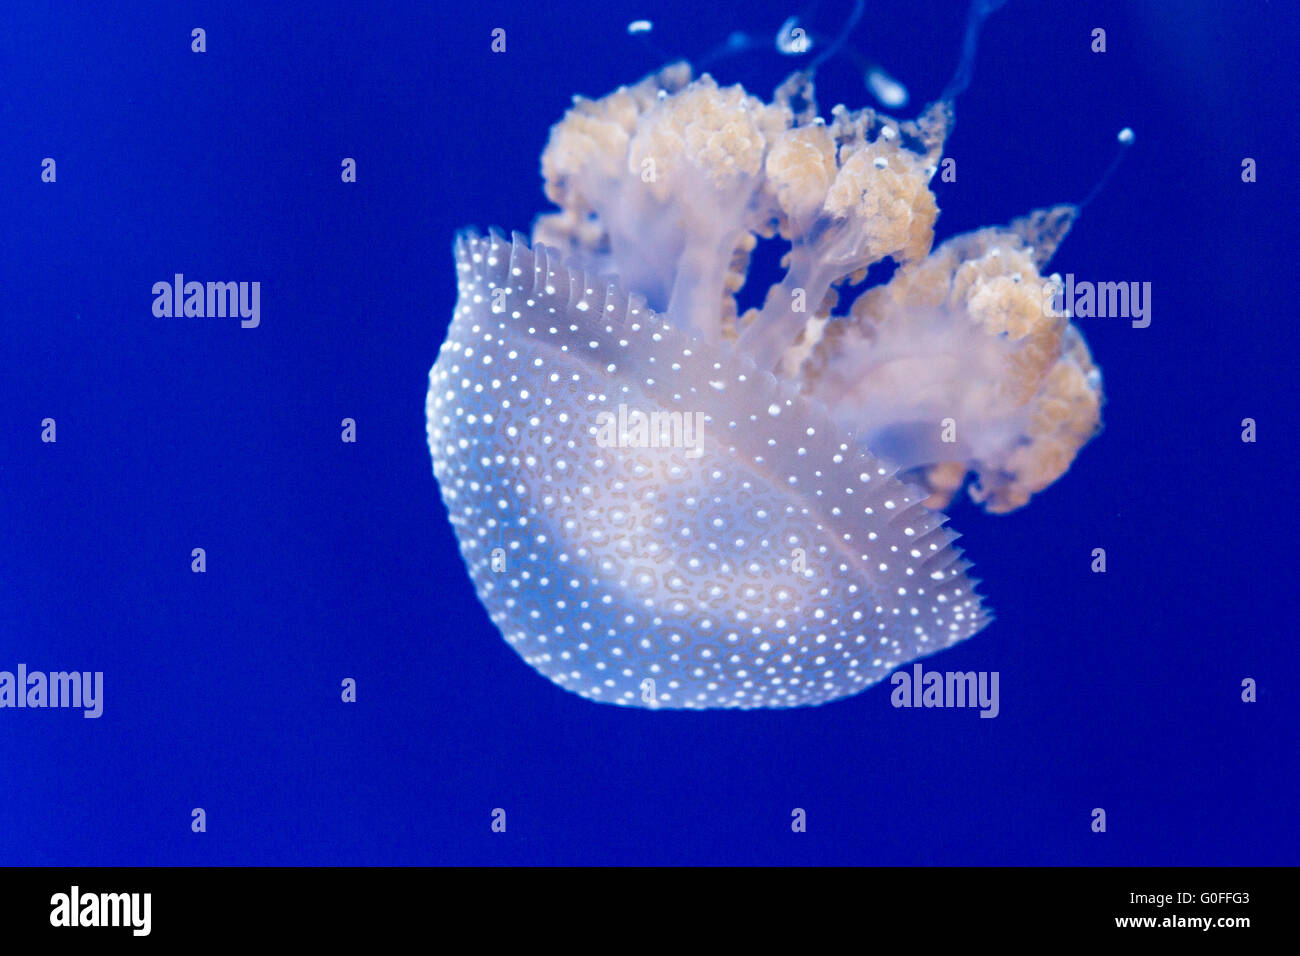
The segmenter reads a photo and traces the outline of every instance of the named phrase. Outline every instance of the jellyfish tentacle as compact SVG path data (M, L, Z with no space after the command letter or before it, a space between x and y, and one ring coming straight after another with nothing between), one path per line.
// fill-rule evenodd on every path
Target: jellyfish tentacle
M1098 196L1116 171L1135 140L1132 128L1125 127L1117 135L1118 146L1109 165L1083 201L1078 204L1078 212L1080 212Z
M830 44L813 61L807 69L810 74L814 73L820 65L838 53L847 42L848 38L856 27L862 16L865 9L865 0L855 0L855 4L845 25Z
M1005 4L1006 0L973 0L969 9L966 27L963 37L962 50L958 66L952 78L941 95L943 101L951 103L968 88L972 79L980 32L985 21Z

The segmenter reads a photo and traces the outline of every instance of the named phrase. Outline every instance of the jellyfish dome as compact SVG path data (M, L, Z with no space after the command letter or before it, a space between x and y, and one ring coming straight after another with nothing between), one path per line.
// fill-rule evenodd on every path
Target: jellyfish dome
M1055 307L1042 271L1072 222L1074 207L1060 206L931 246L938 209L930 186L951 121L951 104L935 103L910 122L840 106L821 119L808 73L791 76L768 103L677 63L599 100L579 98L551 133L541 161L546 196L558 209L538 218L531 236L463 233L454 244L460 298L431 376L425 412L434 473L478 597L505 639L527 663L560 686L595 701L648 708L772 708L819 704L857 693L906 663L973 636L991 620L941 511L963 487L990 512L1014 511L1061 475L1099 426L1100 376L1081 335ZM759 306L741 313L736 302L759 239L787 240L784 273ZM898 264L893 276L835 316L840 293L886 257Z

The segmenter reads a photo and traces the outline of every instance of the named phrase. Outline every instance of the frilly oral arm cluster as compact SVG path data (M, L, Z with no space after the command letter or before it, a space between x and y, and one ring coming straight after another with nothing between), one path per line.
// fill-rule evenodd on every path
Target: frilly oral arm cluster
M869 109L833 108L829 123L818 117L808 76L795 73L767 105L738 86L720 87L707 75L693 81L687 64L676 64L598 100L579 98L553 130L541 162L546 194L560 210L538 218L533 241L558 248L597 273L615 274L677 326L710 343L729 338L761 367L792 379L826 406L840 426L929 488L931 507L944 507L972 470L978 476L970 494L992 511L1012 511L1060 476L1100 424L1101 379L1080 333L1050 303L1040 271L1070 226L1073 206L1040 211L1009 225L955 237L931 252L938 207L929 186L951 124L951 104L933 103L916 121L898 121ZM784 278L769 290L762 307L737 316L734 293L743 286L756 239L779 236L791 242ZM858 297L847 317L831 319L838 284L861 281L868 267L889 256L900 265L891 281Z

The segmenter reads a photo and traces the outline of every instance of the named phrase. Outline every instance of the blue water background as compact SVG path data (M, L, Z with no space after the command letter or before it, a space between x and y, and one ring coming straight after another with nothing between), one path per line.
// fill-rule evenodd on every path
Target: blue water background
M96 721L68 711L0 710L0 864L489 863L1241 864L1297 862L1296 542L1297 311L1295 4L1014 2L990 20L947 154L958 158L958 183L937 185L941 238L1084 195L1110 160L1118 128L1134 127L1137 145L1063 246L1053 267L1087 279L1153 282L1151 327L1110 319L1080 320L1106 381L1105 429L1062 480L1018 514L993 518L964 503L951 513L998 621L926 666L1001 673L1001 714L891 708L885 685L831 706L787 712L689 714L598 707L541 679L500 639L474 596L431 474L423 422L426 379L455 301L451 238L464 225L526 230L543 208L538 153L574 93L601 95L659 65L623 28L646 16L662 49L698 59L737 29L770 34L797 8L771 2L325 3L5 4L0 37L0 668L103 670L106 713ZM907 84L917 108L948 82L962 40L964 3L873 2L851 42ZM174 275L262 281L262 326L244 331L234 320L154 318L151 286ZM768 95L791 61L761 51L719 63L715 75ZM869 101L842 59L821 72L822 106ZM848 5L824 3L806 20L819 33L837 29ZM359 182L340 183L341 158L357 158ZM189 52L192 27L206 28L208 53ZM207 574L190 573L191 548L207 549ZM358 680L358 703L340 703L342 678ZM342 418L358 421L358 443L339 442ZM57 159L58 184L39 182L45 156ZM38 441L43 418L57 419L57 444ZM1244 417L1258 420L1258 443L1239 440ZM489 52L493 28L507 29L507 53ZM1108 553L1105 575L1088 571L1094 547ZM192 808L207 810L207 833L190 832ZM1244 157L1258 161L1258 183L1240 181ZM507 809L507 833L489 832L495 807ZM1097 26L1109 33L1104 56L1088 49ZM1245 677L1258 681L1258 703L1239 700ZM807 810L807 833L790 832L794 807ZM1107 810L1107 833L1090 830L1095 807Z

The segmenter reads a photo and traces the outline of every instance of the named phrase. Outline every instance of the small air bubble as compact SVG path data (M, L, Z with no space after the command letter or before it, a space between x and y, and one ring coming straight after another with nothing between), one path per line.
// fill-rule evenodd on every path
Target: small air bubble
M907 89L878 66L874 66L866 73L864 80L867 87L883 106L893 108L904 106L907 102L909 97Z
M785 21L777 32L776 41L776 47L779 52L785 55L792 56L801 55L808 52L812 46L812 40L805 30L801 28L797 17L792 16Z

